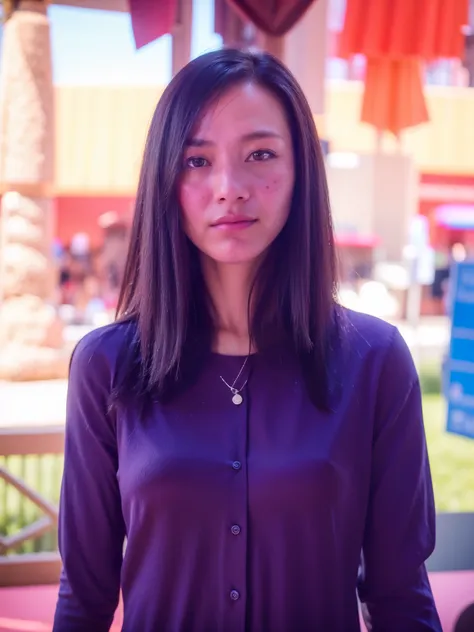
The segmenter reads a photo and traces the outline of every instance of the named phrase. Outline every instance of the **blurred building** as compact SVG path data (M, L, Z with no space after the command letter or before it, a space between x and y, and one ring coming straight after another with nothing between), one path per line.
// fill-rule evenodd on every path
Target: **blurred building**
M408 237L409 220L418 212L428 219L430 245L447 253L457 242L469 246L474 230L474 135L471 119L474 103L474 92L467 87L467 61L440 59L425 66L426 95L430 118L429 123L402 132L398 139L386 134L377 134L373 127L360 122L366 64L364 54L348 59L337 59L335 55L344 17L345 0L330 0L327 4L328 32L316 47L313 24L324 22L324 16L311 15L311 28L300 23L287 37L284 59L296 73L310 98L320 134L330 147L327 162L338 244L344 255L344 268L349 276L370 278L374 258L399 262ZM156 103L162 91L160 87L90 87L62 85L55 87L56 131L54 194L55 235L60 245L68 247L77 233L87 233L91 251L113 252L122 237L104 228L101 218L115 214L124 228L131 222L136 187L146 132ZM236 19L235 14L231 25L224 19L217 31L228 35ZM300 63L302 58L323 60L319 66ZM310 10L316 12L324 3L318 2ZM325 64L321 49L329 51Z
M57 237L66 245L76 232L88 231L93 246L99 246L104 236L98 220L102 214L112 211L131 218L134 197L145 138L154 107L161 93L161 88L56 86L56 121L56 191ZM474 108L474 91L468 88L427 86L426 91L431 120L429 124L405 132L402 139L402 153L412 154L418 178L416 185L417 209L429 219L433 245L468 238L467 234L460 234L458 227L437 221L436 207L447 204L474 205L474 129L471 121ZM332 153L369 156L374 150L374 131L358 121L363 87L359 81L328 81L326 93L326 112L324 117L315 116L322 136L329 139ZM397 213L382 201L374 208L373 231L378 234L377 225L397 222L386 214ZM389 137L384 140L384 150L388 155L401 151L395 141ZM366 220L354 207L353 222Z

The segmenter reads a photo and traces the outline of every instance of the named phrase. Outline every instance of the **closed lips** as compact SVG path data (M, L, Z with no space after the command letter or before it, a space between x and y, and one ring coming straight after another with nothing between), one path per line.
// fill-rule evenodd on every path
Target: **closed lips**
M241 216L235 216L231 217L224 217L217 220L213 225L214 226L238 225L239 224L250 224L256 222L257 220L249 217Z

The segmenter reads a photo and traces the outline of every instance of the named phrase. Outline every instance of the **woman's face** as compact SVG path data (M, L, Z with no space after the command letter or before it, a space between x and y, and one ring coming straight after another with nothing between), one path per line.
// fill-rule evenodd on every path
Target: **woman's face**
M245 84L231 89L206 111L185 148L184 167L179 190L185 232L189 238L204 255L219 263L247 263L255 261L266 251L285 225L289 213L294 183L294 163L291 133L282 106L271 93L253 84Z

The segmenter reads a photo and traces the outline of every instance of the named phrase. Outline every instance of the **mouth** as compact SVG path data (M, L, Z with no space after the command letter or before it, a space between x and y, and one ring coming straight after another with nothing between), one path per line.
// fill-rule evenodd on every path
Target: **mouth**
M212 227L223 230L236 230L248 228L257 222L258 220L243 216L230 216L226 217L219 218L216 222L212 224Z

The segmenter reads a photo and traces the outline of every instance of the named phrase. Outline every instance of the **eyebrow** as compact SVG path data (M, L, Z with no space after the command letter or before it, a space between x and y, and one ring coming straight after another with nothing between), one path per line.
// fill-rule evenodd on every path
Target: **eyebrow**
M264 139L273 138L282 139L283 137L276 132L269 130L257 130L242 136L241 140L245 142L256 140L260 140ZM213 141L197 137L193 137L186 142L186 146L191 147L202 147L211 146L215 144Z

